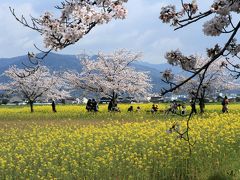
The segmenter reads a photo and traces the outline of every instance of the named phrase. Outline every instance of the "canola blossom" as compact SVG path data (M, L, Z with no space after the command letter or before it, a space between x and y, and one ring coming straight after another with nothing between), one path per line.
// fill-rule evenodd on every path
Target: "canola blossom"
M193 148L191 157L189 157L187 142L179 138L176 133L167 133L168 128L175 122L179 123L179 128L184 130L185 126L185 121L177 116L169 116L164 119L160 114L152 115L148 115L149 119L128 121L121 120L119 113L115 116L120 120L114 120L114 114L109 115L113 119L107 119L106 113L92 115L93 124L89 118L84 125L81 119L77 120L30 120L21 121L13 120L1 120L0 129L0 179L183 179L187 178L192 179L206 179L218 172L224 173L225 175L232 176L236 179L240 177L239 169L240 165L239 157L240 153L239 149L240 145L240 121L239 117L240 113L236 110L234 113L222 114L210 111L219 106L210 105L208 109L208 112L202 116L195 116L191 121L191 128L190 135L192 140L196 142ZM61 106L59 111L63 110L74 111L77 106ZM0 109L0 113L3 114L16 108ZM93 119L99 117L106 118L104 121L97 122ZM42 110L42 114L45 107L37 107L36 110ZM140 118L146 112L134 115ZM233 109L238 107L238 105L233 105ZM127 105L122 105L123 110ZM126 113L122 112L122 114L131 115ZM155 115L159 118L154 119ZM150 105L142 105L146 107Z

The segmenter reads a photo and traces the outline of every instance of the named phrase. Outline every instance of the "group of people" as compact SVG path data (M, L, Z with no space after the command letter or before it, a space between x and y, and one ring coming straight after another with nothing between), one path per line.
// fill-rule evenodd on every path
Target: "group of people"
M133 106L131 106L128 108L128 112L134 112ZM140 112L141 109L139 105L138 107L137 105L136 112Z
M196 103L196 101L193 97L192 100L190 102L191 109L191 113L197 114ZM204 104L204 99L199 99L199 103L200 113L204 113L205 103Z
M174 100L170 105L170 106L166 111L165 109L165 114L169 114L170 112L173 114L178 114L179 111L179 114L184 115L186 114L186 105L183 103L178 103ZM94 99L88 99L86 106L86 110L89 112L98 112L98 104L96 100ZM111 112L121 112L118 106L117 107L117 102L112 99L109 103L108 106L108 111ZM221 102L222 106L222 112L224 113L228 113L228 107L229 101L227 97L226 95ZM195 100L193 98L190 102L191 109L191 113L197 113ZM149 111L153 114L159 111L158 105L157 104L153 104L151 110ZM54 112L58 112L56 110L56 105L54 100L52 100L52 104L51 104L53 113ZM130 106L127 111L130 112L134 112L134 109L133 106ZM137 106L136 110L135 110L136 112L140 112L141 109L140 106Z
M98 112L98 104L96 100L94 99L88 99L86 106L86 110L89 112Z
M165 114L169 114L170 111L173 114L177 114L179 111L179 114L184 115L186 114L186 105L183 103L178 103L174 100L170 105L170 106L165 112ZM225 96L222 101L222 112L224 113L228 113L228 107L229 101L227 97L228 96ZM191 109L191 113L195 113L196 115L197 111L196 107L196 103L193 98L190 102ZM151 111L152 113L156 113L158 110L158 105L153 104L152 107ZM200 109L203 108L204 104L201 102L199 102ZM201 112L203 112L202 110Z
M158 110L158 105L153 104L151 110L151 112L152 114L157 112Z
M224 113L228 113L228 107L229 101L227 97L228 96L225 96L222 101L221 103L222 105L222 112ZM197 113L196 104L193 98L190 103L191 107L191 113L195 113L195 114ZM201 113L205 112L203 110L205 106L205 105L201 100L199 103Z
M185 115L186 113L186 105L183 103L176 103L178 102L174 100L170 105L170 106L166 111L165 109L165 114L169 114L170 112L173 114L178 114L178 111L180 115ZM98 104L96 100L94 99L89 99L86 106L86 110L89 112L94 111L92 112L97 112L98 110ZM108 111L111 112L121 112L118 106L117 107L117 102L112 99L111 100L108 105ZM229 101L227 97L228 96L225 96L222 101L222 112L224 113L228 112L228 107ZM190 102L191 109L191 113L197 113L195 100L193 98ZM151 109L150 111L152 114L158 112L159 110L158 106L157 104L153 104ZM53 100L52 104L52 108L53 112L56 112L55 102ZM127 111L130 112L134 112L133 106L130 106ZM136 109L136 112L140 112L141 109L139 105Z
M186 105L183 103L178 103L174 100L170 105L170 106L165 112L167 115L170 111L172 114L177 114L178 112L182 115L185 115L186 113Z
M111 99L108 105L108 112L121 112L118 106L117 107L117 103L116 100L112 99Z

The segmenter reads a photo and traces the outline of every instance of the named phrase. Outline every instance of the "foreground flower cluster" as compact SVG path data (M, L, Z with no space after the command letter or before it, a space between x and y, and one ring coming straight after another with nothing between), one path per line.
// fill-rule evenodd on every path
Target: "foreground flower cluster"
M187 177L197 179L206 179L216 172L221 172L227 175L231 172L233 177L240 177L239 170L240 165L238 159L240 154L239 149L240 143L239 139L240 135L239 123L240 125L239 113L234 114L220 115L216 113L209 113L202 118L195 116L191 123L192 124L191 137L196 141L191 158L189 158L187 143L183 140L178 138L175 133L166 133L166 131L178 117L172 120L160 121L152 120L140 122L131 122L125 123L118 121L114 121L106 123L99 123L84 125L79 122L66 121L63 123L56 122L46 123L35 122L19 126L18 124L6 125L2 125L0 129L0 179L28 179L51 179L55 178L66 179L130 179L134 178L147 179L183 179ZM185 127L184 121L178 121L180 129Z

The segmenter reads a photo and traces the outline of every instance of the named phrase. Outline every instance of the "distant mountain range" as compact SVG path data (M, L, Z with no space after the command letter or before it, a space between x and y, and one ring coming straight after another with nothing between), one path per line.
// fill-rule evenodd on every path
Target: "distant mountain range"
M50 70L54 71L58 71L62 72L68 70L74 70L79 72L82 68L82 66L79 59L74 55L65 55L53 53L51 53L43 60L43 65L47 66ZM160 77L160 72L164 71L166 69L172 69L174 73L180 73L182 69L178 68L174 67L174 68L170 65L166 63L164 64L153 64L141 61L136 61L132 66L138 71L148 71L152 80L153 88L153 92L158 93L156 92L160 92L160 89L165 85L161 82ZM0 58L0 74L1 74L10 67L10 66L15 65L18 67L24 67L22 63L29 64L27 55L17 57L9 58ZM3 76L0 77L0 82L2 83L7 81L7 78ZM95 56L92 56L92 60L97 58L96 54Z

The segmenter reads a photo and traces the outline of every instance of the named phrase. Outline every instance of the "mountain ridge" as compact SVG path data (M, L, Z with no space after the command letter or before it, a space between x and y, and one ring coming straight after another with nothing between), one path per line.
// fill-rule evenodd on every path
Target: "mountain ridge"
M82 67L82 66L79 59L78 58L79 55L66 55L54 53L49 53L44 59L42 63L42 64L46 66L52 71L58 71L62 72L68 70L81 71ZM138 71L144 71L149 72L149 74L152 80L153 88L153 92L156 93L160 92L160 89L165 86L164 85L161 81L160 76L160 72L164 71L166 69L173 69L173 72L178 73L181 71L180 68L174 67L166 63L162 64L152 64L148 62L141 61L137 61L132 64L132 66ZM24 56L20 56L9 58L0 58L0 74L3 74L5 70L7 70L10 66L15 65L20 68L24 67L23 63L25 64L29 64L28 56L26 55L22 55ZM0 78L0 83L3 83L8 81L6 77L2 76ZM93 59L96 59L97 55L94 55L90 57Z

